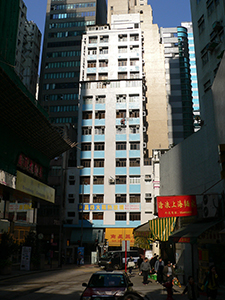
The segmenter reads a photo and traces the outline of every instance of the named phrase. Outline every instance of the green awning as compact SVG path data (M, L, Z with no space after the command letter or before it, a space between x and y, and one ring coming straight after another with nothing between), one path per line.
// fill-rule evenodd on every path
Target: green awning
M221 220L215 220L217 221L204 222L194 223L190 224L187 226L178 230L172 234L171 234L169 238L171 241L172 242L178 242L176 243L183 242L187 242L192 243L192 244L197 242L197 238L203 233L214 226L215 225L221 222Z
M167 218L157 218L149 221L149 226L154 240L164 241L168 241L169 237L174 230L176 223L177 217L169 217Z

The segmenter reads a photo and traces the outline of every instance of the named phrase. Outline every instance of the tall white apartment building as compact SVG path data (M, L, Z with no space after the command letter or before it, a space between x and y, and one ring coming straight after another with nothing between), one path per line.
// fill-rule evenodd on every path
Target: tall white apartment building
M111 245L120 246L123 239L129 239L134 228L154 217L154 197L158 195L159 187L159 176L158 151L154 151L152 159L145 159L147 137L146 132L146 94L145 75L143 71L143 37L140 25L140 14L111 15L111 29L109 25L99 26L90 26L83 36L82 43L80 81L80 105L78 121L78 164L84 168L79 171L72 168L68 170L68 179L80 172L78 181L77 179L74 186L67 185L67 197L75 192L75 202L67 205L65 218L70 225L65 226L72 230L71 235L73 242L80 239L79 227L84 226L83 243L91 241L100 235L102 240L104 232L106 240L111 235ZM78 208L80 214L75 214ZM130 240L132 246L134 241Z

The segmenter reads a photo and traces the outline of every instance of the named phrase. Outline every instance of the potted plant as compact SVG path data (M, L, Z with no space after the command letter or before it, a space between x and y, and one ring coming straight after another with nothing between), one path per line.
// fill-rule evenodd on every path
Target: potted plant
M12 269L12 255L17 252L18 247L17 243L13 238L10 233L5 232L1 235L0 248L0 273L3 275L10 274Z

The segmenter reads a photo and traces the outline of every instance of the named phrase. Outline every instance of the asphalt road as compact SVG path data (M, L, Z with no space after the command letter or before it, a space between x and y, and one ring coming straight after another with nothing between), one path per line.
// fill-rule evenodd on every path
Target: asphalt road
M0 300L72 300L79 300L81 294L84 289L82 286L82 282L87 282L93 273L99 270L99 268L91 266L87 267L84 266L79 268L74 268L72 267L59 270L52 270L45 272L34 273L7 279L0 281ZM150 282L147 286L142 284L142 276L139 276L137 270L135 270L134 275L130 277L134 285L133 288L147 300L162 300L167 298L167 294L165 290L162 286L154 281ZM187 299L187 296L180 295L184 289L176 287L176 290L173 296L174 300L183 300ZM205 297L201 298L198 300L205 299Z

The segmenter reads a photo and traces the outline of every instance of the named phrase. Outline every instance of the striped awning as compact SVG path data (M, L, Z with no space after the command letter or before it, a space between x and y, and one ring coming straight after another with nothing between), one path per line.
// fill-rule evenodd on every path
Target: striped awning
M166 241L168 241L169 237L174 230L176 223L177 217L169 217L167 218L157 218L149 221L149 227L152 234L152 236L153 240Z

